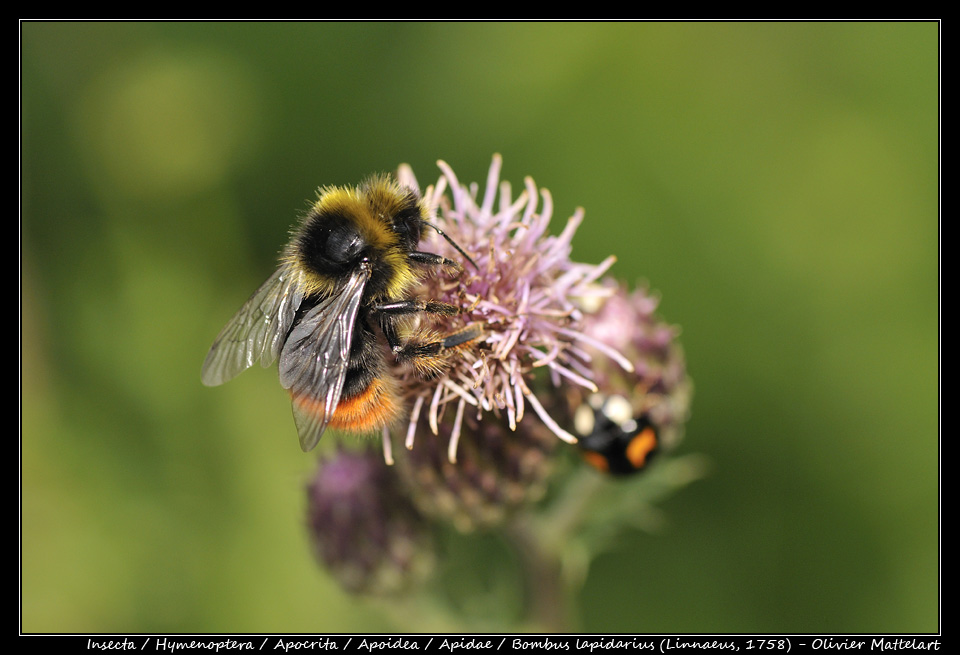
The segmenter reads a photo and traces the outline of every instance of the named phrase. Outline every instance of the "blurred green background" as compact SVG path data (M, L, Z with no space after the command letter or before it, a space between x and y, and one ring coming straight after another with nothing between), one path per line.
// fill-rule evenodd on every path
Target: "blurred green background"
M315 459L299 451L288 400L272 371L256 370L217 390L200 386L199 367L215 334L270 271L290 225L320 184L355 183L370 173L410 162L422 185L437 180L436 159L448 160L462 181L483 180L493 152L504 155L503 177L519 186L526 174L554 193L557 230L578 205L587 208L573 257L590 263L618 253L617 275L661 291L663 317L680 326L696 393L682 452L704 452L713 462L712 474L663 504L668 523L662 534L629 533L594 564L578 601L586 631L938 631L938 401L938 24L932 23L475 24L21 23L22 630L26 631L417 631L418 624L397 625L379 608L346 595L314 564L303 534L303 484Z

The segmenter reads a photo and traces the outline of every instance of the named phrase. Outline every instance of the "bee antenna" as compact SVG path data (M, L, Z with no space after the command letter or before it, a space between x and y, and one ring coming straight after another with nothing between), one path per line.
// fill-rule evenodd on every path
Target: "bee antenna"
M421 219L421 223L433 229L464 257L475 269L479 271L479 267L467 253L451 238L438 227L430 222Z

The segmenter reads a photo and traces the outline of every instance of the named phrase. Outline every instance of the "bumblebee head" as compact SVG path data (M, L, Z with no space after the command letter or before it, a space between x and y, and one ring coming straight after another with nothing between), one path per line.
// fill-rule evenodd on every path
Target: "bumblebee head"
M318 199L295 231L285 256L303 275L305 293L329 294L333 292L339 281L356 269L364 260L372 265L373 277L368 287L371 293L397 297L415 278L407 256L419 243L425 218L425 210L417 194L385 176L373 177L359 187L327 187L320 190Z
M378 176L367 181L360 187L360 194L365 200L378 227L387 230L396 236L398 246L406 253L415 250L421 239L423 226L427 218L426 208L422 205L420 197L413 191L400 185L389 176Z

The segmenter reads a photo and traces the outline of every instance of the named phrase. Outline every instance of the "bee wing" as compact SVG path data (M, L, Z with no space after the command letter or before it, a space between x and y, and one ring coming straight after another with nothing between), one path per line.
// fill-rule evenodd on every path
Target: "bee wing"
M258 358L264 367L268 366L278 357L284 337L292 324L303 297L298 274L289 266L281 266L247 301L222 330L214 342L203 364L201 378L204 385L213 386L223 384L251 366Z
M280 354L279 367L280 384L293 395L293 411L302 449L307 452L315 447L333 416L338 405L350 358L350 352L357 315L364 289L370 274L369 267L362 267L353 273L347 282L328 298L311 309L290 333Z

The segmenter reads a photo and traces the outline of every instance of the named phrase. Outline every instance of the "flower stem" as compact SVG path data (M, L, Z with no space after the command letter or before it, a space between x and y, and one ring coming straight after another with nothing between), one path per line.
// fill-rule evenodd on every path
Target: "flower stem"
M539 535L529 516L519 516L510 523L507 530L507 535L519 555L524 573L528 605L527 619L533 630L558 633L573 631L577 622L573 605L573 594L564 577L558 549L550 547Z

